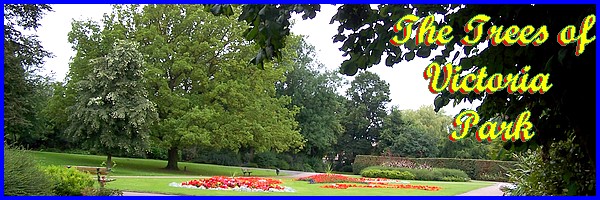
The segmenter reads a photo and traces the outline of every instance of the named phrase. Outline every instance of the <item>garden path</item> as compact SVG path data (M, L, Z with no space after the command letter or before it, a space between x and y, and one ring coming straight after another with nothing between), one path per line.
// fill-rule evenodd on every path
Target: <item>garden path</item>
M499 189L499 185L503 183L500 182L496 182L494 185L478 189L474 190L462 194L456 195L459 196L503 196L504 193Z

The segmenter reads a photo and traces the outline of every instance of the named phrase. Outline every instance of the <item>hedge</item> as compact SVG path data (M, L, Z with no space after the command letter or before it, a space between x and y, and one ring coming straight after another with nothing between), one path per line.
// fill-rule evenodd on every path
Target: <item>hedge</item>
M352 165L354 174L359 174L362 169L372 166L379 166L387 162L395 162L403 160L408 160L416 163L428 165L435 168L441 168L456 169L464 171L471 179L476 180L501 181L507 181L508 179L506 170L501 167L508 169L513 168L516 162L508 161L485 160L473 159L443 158L411 158L395 157L379 156L357 155L353 164Z
M454 169L439 168L427 169L396 168L394 167L383 167L373 166L363 169L361 172L361 176L365 177L374 178L381 178L400 179L411 180L434 181L456 181L463 182L471 180L466 173L460 170Z

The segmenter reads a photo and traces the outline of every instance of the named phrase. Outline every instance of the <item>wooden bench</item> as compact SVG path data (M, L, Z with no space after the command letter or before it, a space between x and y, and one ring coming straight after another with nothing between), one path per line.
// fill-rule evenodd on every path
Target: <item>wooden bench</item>
M100 167L80 166L67 166L67 168L74 168L78 170L79 171L86 172L92 174L96 174L97 176L97 180L103 187L106 182L109 182L117 180L115 179L107 179L103 176L101 178L101 175L108 175L110 173L110 169L109 169L105 167Z
M249 177L251 175L252 171L250 171L250 170L246 168L242 168L241 170L242 170L244 176L246 176L246 173Z

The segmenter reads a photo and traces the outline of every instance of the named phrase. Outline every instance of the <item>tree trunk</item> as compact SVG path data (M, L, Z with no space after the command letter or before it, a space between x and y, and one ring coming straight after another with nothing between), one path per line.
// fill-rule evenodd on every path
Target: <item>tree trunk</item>
M179 170L178 165L178 148L176 147L171 147L168 151L168 162L166 168L166 169L173 170Z
M108 169L110 169L112 166L112 156L111 154L107 154L106 167Z

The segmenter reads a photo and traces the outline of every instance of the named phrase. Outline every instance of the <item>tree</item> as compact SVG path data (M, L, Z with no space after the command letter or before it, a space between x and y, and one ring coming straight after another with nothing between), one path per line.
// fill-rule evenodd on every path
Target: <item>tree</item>
M156 104L159 120L151 129L152 142L168 150L167 169L177 170L179 150L193 146L199 146L217 149L243 150L251 152L258 152L271 150L280 151L296 148L302 146L302 138L296 129L297 125L293 117L297 111L286 108L290 98L276 98L274 83L282 80L285 69L281 68L259 69L248 69L246 59L256 50L240 36L245 27L230 18L216 17L204 11L202 5L146 5L142 7L135 5L128 6L115 6L113 13L105 16L102 27L96 22L75 22L71 33L73 46L78 50L78 55L71 66L74 77L86 72L84 62L90 59L88 55L103 54L106 45L117 39L128 39L140 43L147 69L145 76L149 99Z
M572 134L576 139L571 141L581 147L581 151L591 160L590 170L595 170L596 150L593 111L586 114L580 114L580 110L588 110L590 105L594 105L593 86L593 73L589 69L594 69L596 62L596 43L592 42L585 47L585 53L577 56L575 52L579 43L575 42L564 46L551 39L537 47L531 44L522 47L516 44L508 46L502 44L482 49L475 48L480 44L488 43L488 40L482 40L470 46L463 45L460 40L468 34L463 31L466 23L477 14L483 14L490 17L490 21L483 26L483 30L488 30L492 25L506 27L514 25L521 27L529 25L536 27L547 26L548 37L552 38L569 25L581 25L584 19L594 13L596 8L589 5L570 5L566 6L546 5L401 5L378 5L376 9L368 5L341 5L337 12L332 18L332 23L336 21L340 23L337 35L333 36L333 42L344 42L340 49L350 56L341 64L341 72L348 75L355 75L359 69L366 69L381 62L383 53L386 53L385 64L391 66L402 61L411 61L417 56L430 59L432 50L442 49L442 55L434 55L431 60L439 63L456 62L463 68L457 74L467 71L475 72L487 66L487 74L515 74L526 66L532 66L528 74L548 73L552 74L551 82L554 86L544 94L510 94L505 91L498 91L492 94L480 93L451 93L445 89L434 101L436 111L453 101L454 105L463 102L479 99L483 102L477 109L482 121L487 121L501 116L512 121L523 111L528 110L534 117L530 119L536 133L532 139L526 142L506 142L505 149L524 150L530 146L540 145L544 147L541 156L548 157L550 147L554 143L567 140ZM415 45L415 40L411 39L401 48L388 43L394 37L393 26L406 14L415 14L418 18L430 15L445 16L442 21L434 23L439 27L449 25L453 31L447 36L454 38L442 47L435 44L429 45ZM273 16L269 15L259 15L261 21L272 21L292 11L280 5L270 5L283 14ZM265 23L256 25L278 27L279 32L285 33L285 27ZM257 10L245 9L253 12L245 16L256 16ZM594 33L591 22L590 33ZM264 37L260 32L257 37ZM592 40L591 34L587 36Z
M534 116L543 116L532 121L538 131L550 132L546 134L538 134L528 144L535 142L547 147L555 139L564 140L568 131L575 131L579 137L577 141L591 158L595 160L595 134L587 134L594 131L590 124L594 123L590 117L573 113L592 104L593 97L580 98L590 88L578 87L574 84L592 85L591 74L583 71L571 70L571 66L591 66L587 68L576 68L581 70L593 68L595 61L595 42L586 47L587 53L575 57L575 44L563 46L551 41L542 44L546 48L529 46L523 47L515 44L510 46L501 45L480 49L475 48L478 44L487 43L487 39L471 46L465 46L459 40L468 34L463 31L452 31L449 36L454 38L445 45L413 45L415 41L413 37L401 48L388 43L396 34L391 30L399 19L408 14L415 14L418 18L436 14L445 16L443 21L436 23L438 27L449 25L454 30L463 30L466 23L476 14L486 14L492 20L483 27L485 31L492 25L508 27L512 25L531 25L536 28L546 24L551 37L557 35L560 30L568 25L580 24L584 18L595 12L595 7L586 5L571 5L567 7L547 5L512 5L494 6L470 5L379 5L375 8L369 5L340 5L337 13L333 16L331 22L339 22L338 34L333 37L333 42L344 42L340 49L350 56L341 66L341 72L348 75L354 75L360 69L366 69L381 62L382 55L386 53L385 65L392 66L402 61L411 61L417 56L424 58L430 58L432 50L442 48L442 55L435 55L431 60L440 63L459 61L463 71L475 71L488 65L487 74L499 73L504 74L517 72L527 65L534 66L528 74L553 72L552 83L565 83L556 85L546 94L523 95L524 98L502 91L490 95L471 93L465 95L458 93L451 94L447 91L443 91L434 102L436 111L449 104L452 99L455 105L461 102L483 100L482 104L478 109L483 121L494 118L498 114L508 115L513 120L527 105ZM314 17L315 12L319 10L319 6L297 5L242 5L245 15L240 15L240 20L276 21L280 18L283 23L258 23L250 28L275 29L285 35L290 35L285 31L288 26L285 19L290 12L304 13L306 17ZM232 5L207 5L216 14L233 15ZM247 31L250 41L265 37L266 33ZM275 9L279 14L265 14L265 11ZM557 13L548 18L538 18L537 16ZM578 74L588 74L590 78L581 78ZM524 147L520 141L507 146L515 145ZM562 103L557 104L555 99L563 99ZM574 80L587 80L586 84ZM581 104L580 100L588 100ZM295 10L290 8L302 8ZM561 124L559 129L557 123Z
M256 65L263 69L265 61L269 61L275 59L282 60L283 50L286 46L286 37L290 35L290 28L291 24L289 20L292 13L304 13L302 19L311 19L316 16L316 12L320 10L320 5L316 4L262 4L264 5L250 4L241 6L240 10L238 5L231 5L209 4L205 6L205 10L210 12L217 16L221 15L230 16L234 15L234 11L242 11L238 18L239 21L245 21L248 26L242 35L248 40L254 41L256 45L260 48L256 55L249 62Z
M470 137L455 142L445 139L441 141L441 144L439 157L448 158L454 158L477 159L488 159L507 160L497 156L499 152L503 147L495 145L496 149L491 147L493 146L486 141L482 142L478 142L475 138ZM493 143L502 143L497 141ZM497 152L494 154L491 152L493 151Z
M436 157L439 152L438 147L439 137L436 137L439 131L432 127L432 124L436 124L444 118L430 118L431 116L424 117L423 115L419 116L417 115L428 112L434 112L431 110L425 110L423 106L420 110L414 111L401 111L396 108L392 108L391 113L384 118L381 136L380 149L387 149L398 156L405 157ZM429 123L424 124L424 120L429 120Z
M71 109L69 132L73 138L85 145L96 148L100 151L107 154L107 167L112 166L112 155L120 151L133 152L138 152L145 148L146 142L149 136L149 127L157 117L155 106L148 98L145 88L143 76L144 71L142 55L138 52L139 45L128 41L116 41L114 48L107 56L92 60L93 71L86 80L82 80L76 83L77 91L76 103Z
M288 42L289 46L284 51L284 56L291 58L290 62L279 62L278 65L290 65L291 69L285 73L286 80L278 83L276 85L278 95L291 97L291 102L290 106L295 106L301 109L295 118L299 125L300 132L306 140L304 152L309 156L321 159L327 153L333 151L333 145L337 144L337 139L343 130L341 123L341 115L342 103L336 90L342 80L335 74L328 72L322 73L317 71L323 67L317 61L312 59L315 57L314 47L306 43L305 39L298 37L292 37Z
M39 88L44 86L47 82L45 78L36 74L42 67L44 63L44 58L51 56L51 54L43 49L36 35L25 35L20 30L35 30L40 26L39 21L46 12L53 11L49 5L41 4L5 4L4 9L5 14L4 17L5 22L4 27L4 132L4 138L9 144L16 143L26 143L27 138L40 137L40 133L44 129L35 121L40 119L38 114L44 103L42 92Z
M344 134L338 139L338 151L345 159L347 164L353 162L355 156L361 154L368 154L377 153L377 147L384 118L387 115L385 105L392 100L389 97L390 92L388 83L380 79L378 75L368 72L364 72L357 75L355 79L351 82L351 86L346 92L348 99L346 106L346 111L343 123L345 130Z

